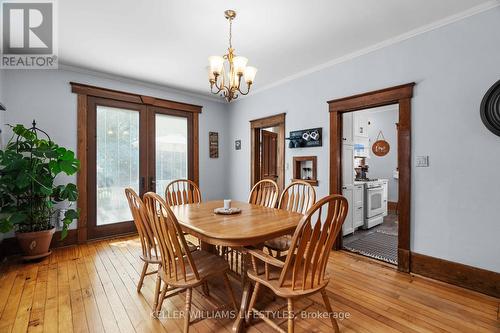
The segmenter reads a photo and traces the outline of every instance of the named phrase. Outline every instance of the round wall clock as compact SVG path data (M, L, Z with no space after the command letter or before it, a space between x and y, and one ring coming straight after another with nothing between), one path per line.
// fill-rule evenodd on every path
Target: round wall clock
M480 112L481 118L485 126L493 133L498 136L500 136L500 79L488 90L483 99L481 105Z

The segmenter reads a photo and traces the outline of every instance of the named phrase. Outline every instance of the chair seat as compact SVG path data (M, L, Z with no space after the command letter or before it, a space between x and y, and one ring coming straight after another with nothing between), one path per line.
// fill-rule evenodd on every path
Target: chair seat
M202 284L204 280L211 276L218 275L229 270L229 265L223 258L205 251L199 250L191 253L192 258L199 275L199 279L196 278L189 265L186 257L183 257L186 270L186 280L182 279L182 265L177 261L176 263L179 280L176 279L174 268L172 266L170 274L164 270L167 268L162 267L159 273L161 277L168 285L176 287L194 287Z
M268 248L275 251L279 251L281 252L286 251L290 248L291 244L292 237L289 235L285 235L265 242L264 245Z
M328 278L324 279L321 283L317 284L314 288L310 288L310 278L306 282L306 290L302 290L301 284L296 285L295 289L292 289L292 276L287 276L282 286L279 283L280 274L282 269L271 265L269 265L269 279L266 279L264 272L264 265L258 262L258 270L260 274L257 274L253 269L249 269L247 272L249 278L254 281L262 284L271 289L278 296L286 298L298 296L303 296L315 293L322 289L328 284L329 280ZM301 281L303 270L298 270L296 277L297 281Z

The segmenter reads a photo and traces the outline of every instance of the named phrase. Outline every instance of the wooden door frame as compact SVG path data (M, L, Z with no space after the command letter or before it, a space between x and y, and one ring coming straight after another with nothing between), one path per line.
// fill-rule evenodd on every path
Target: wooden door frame
M260 130L271 127L278 127L277 158L277 162L278 184L280 191L284 189L285 183L285 123L286 113L282 113L271 116L255 119L250 121L251 139L251 188L260 178L260 150L255 148L260 146Z
M86 226L88 239L94 239L108 237L117 234L125 234L135 232L135 227L133 221L126 221L99 226L94 222L97 216L96 203L93 199L97 197L97 188L96 183L97 175L95 167L97 163L96 149L97 147L97 135L96 112L92 112L99 106L104 106L123 109L138 112L140 126L139 131L140 144L139 151L139 161L147 161L147 149L148 145L143 136L147 133L146 127L147 119L147 109L146 105L91 96L87 98L88 107L87 124L87 153L86 160L87 166L94 166L81 169L82 173L86 173L87 184L85 188L86 194L85 198L86 202L88 220ZM145 163L139 163L139 179L146 176L147 172ZM145 188L140 188L140 195L145 194Z
M192 156L193 160L192 165L192 180L199 185L199 115L202 111L202 106L168 100L110 89L98 87L80 83L70 82L72 92L77 94L77 156L80 161L80 170L77 175L77 185L79 192L79 199L77 203L80 214L77 225L77 239L78 243L85 243L89 238L87 224L88 226L89 210L87 196L88 177L87 172L89 167L88 126L89 98L94 97L99 97L119 101L145 105L192 113L192 131L193 149Z
M398 226L398 270L406 272L410 272L410 244L411 194L411 100L415 83L410 83L384 89L328 101L330 117L330 194L342 194L341 158L342 150L342 114L360 110L394 104L399 104L398 150L399 185L398 196L399 213ZM342 235L339 235L334 247L337 251L342 248Z

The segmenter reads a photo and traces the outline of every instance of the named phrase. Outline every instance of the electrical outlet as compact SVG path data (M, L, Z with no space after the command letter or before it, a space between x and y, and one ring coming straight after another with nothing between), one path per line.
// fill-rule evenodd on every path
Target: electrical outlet
M429 156L417 156L416 159L416 167L429 167Z

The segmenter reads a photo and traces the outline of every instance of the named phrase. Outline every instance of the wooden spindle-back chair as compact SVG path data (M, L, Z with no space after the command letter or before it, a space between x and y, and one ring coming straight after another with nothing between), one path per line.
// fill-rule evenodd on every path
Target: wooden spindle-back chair
M183 233L177 219L167 204L160 196L151 192L144 195L144 201L152 227L153 232L158 242L161 255L161 263L158 274L160 278L157 282L155 293L155 297L157 300L156 314L160 311L167 291L169 287L180 288L186 290L186 299L184 313L184 332L188 332L190 323L190 314L192 291L193 288L204 284L209 277L214 276L219 276L223 278L227 290L233 306L236 310L236 302L227 274L229 267L228 263L218 256L201 250L199 251L190 252ZM161 289L161 282L165 284Z
M268 287L278 296L287 298L288 304L288 313L293 313L294 309L293 303L295 298L302 297L321 292L326 308L330 314L331 322L336 333L339 329L325 289L330 279L325 274L329 256L333 245L342 228L348 209L348 201L340 195L331 195L322 199L314 205L300 221L292 238L290 249L284 262L273 257L258 249L249 249L253 269L248 271L249 278L255 282L255 288L249 303L249 312L258 310L254 309L257 294L261 285ZM288 316L288 332L293 332L294 328L293 316ZM263 319L274 327L284 332L264 315ZM259 271L261 261L264 265L264 273Z
M155 241L153 231L149 221L143 201L132 188L126 188L125 192L135 225L138 232L142 250L142 254L140 258L144 263L140 279L137 286L137 291L140 292L146 275L156 274L158 271L148 272L147 271L149 264L161 264L160 252Z
M281 195L278 204L278 209L283 209L289 211L305 214L316 201L316 192L312 185L307 182L300 180L293 182L287 186ZM291 235L287 235L265 242L265 245L268 249L276 252L276 257L280 257L281 253L289 249L291 241Z
M279 189L277 184L274 180L265 179L256 183L252 188L249 196L248 203L271 208L275 208L276 204L279 194Z
M193 181L186 179L180 179L171 182L166 186L165 195L165 199L166 203L170 206L178 205L195 203L199 203L202 201L201 197L201 193L199 187Z

